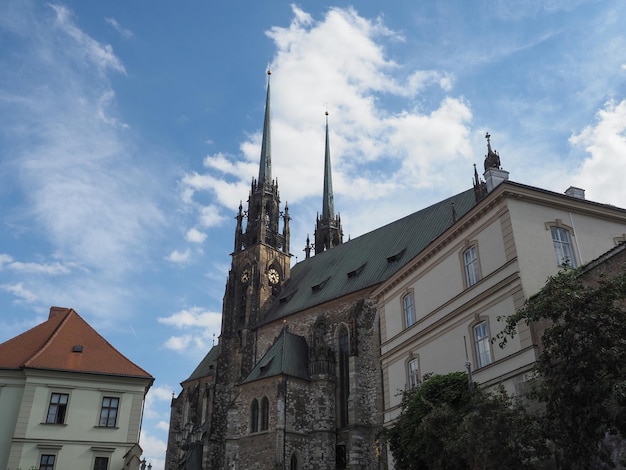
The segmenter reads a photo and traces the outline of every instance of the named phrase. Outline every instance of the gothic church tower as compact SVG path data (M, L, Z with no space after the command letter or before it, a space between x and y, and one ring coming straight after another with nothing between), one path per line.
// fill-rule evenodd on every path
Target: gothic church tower
M268 302L279 294L282 284L290 277L289 230L289 222L288 207L281 213L277 180L272 179L271 166L270 90L269 71L260 162L258 180L253 178L245 212L240 202L236 225L234 250L224 298L222 317L222 341L233 344L234 348L230 351L236 358L237 364L230 364L229 370L232 375L231 380L236 381L246 376L250 371L258 358L254 358L254 330ZM280 219L283 220L282 234L279 230Z
M328 119L328 112L326 114L325 155L323 196L322 215L317 217L315 233L314 232L315 254L318 254L342 243L343 239L343 234L340 216L335 216L334 211L334 199L332 185L332 181L329 138Z

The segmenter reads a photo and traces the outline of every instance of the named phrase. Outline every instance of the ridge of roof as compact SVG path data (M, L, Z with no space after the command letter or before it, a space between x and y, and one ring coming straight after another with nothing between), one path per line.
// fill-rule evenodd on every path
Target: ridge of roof
M60 312L58 307L54 307L55 315L51 314L48 320L5 342L0 345L0 369L10 369L14 370L35 369L143 378L154 380L150 374L124 356L92 327L73 309L66 309Z
M291 274L278 298L272 303L261 322L263 324L272 322L294 313L364 289L373 288L391 276L417 255L437 237L451 226L477 204L473 189L469 189L408 215L300 262L292 267Z

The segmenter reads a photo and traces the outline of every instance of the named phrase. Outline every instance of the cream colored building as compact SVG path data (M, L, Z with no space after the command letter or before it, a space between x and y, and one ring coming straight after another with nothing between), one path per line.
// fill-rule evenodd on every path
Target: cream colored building
M540 290L549 276L557 273L563 263L578 266L591 261L626 239L626 210L585 200L583 189L572 188L561 194L508 181L508 172L499 169L499 158L492 168L486 162L485 183L475 175L476 204L400 270L379 286L372 294L378 301L381 329L381 361L384 395L384 423L388 426L399 416L403 390L419 385L425 374L440 374L471 369L473 380L487 387L503 383L509 392L524 393L524 383L532 376L532 369L538 355L539 331L520 324L519 333L504 349L489 340L505 327L497 318L513 314L527 298Z
M140 465L141 449L138 444L145 396L153 381L152 376L123 356L92 328L72 309L52 307L47 321L0 345L0 407L2 414L0 421L0 469L8 470L36 468L40 470L69 469L117 470L138 469Z

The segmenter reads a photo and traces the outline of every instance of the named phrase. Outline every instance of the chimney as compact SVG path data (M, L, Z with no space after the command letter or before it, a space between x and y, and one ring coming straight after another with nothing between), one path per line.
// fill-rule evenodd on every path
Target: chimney
M487 187L487 192L489 193L496 187L504 181L507 181L509 178L509 172L505 170L498 168L487 168L483 176Z
M51 319L59 315L66 313L69 309L70 308L58 307L52 306L51 308L50 306L49 317L48 319Z
M585 190L581 188L570 186L565 192L566 195L572 197L580 199L585 200Z

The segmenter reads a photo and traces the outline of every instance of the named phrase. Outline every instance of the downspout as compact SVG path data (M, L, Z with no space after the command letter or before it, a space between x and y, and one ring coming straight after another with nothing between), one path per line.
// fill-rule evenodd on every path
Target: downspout
M576 230L574 224L572 213L568 211L569 216L570 220L570 225L571 225L574 237L574 241L579 261L582 266L583 262L581 255L577 237L576 234Z

